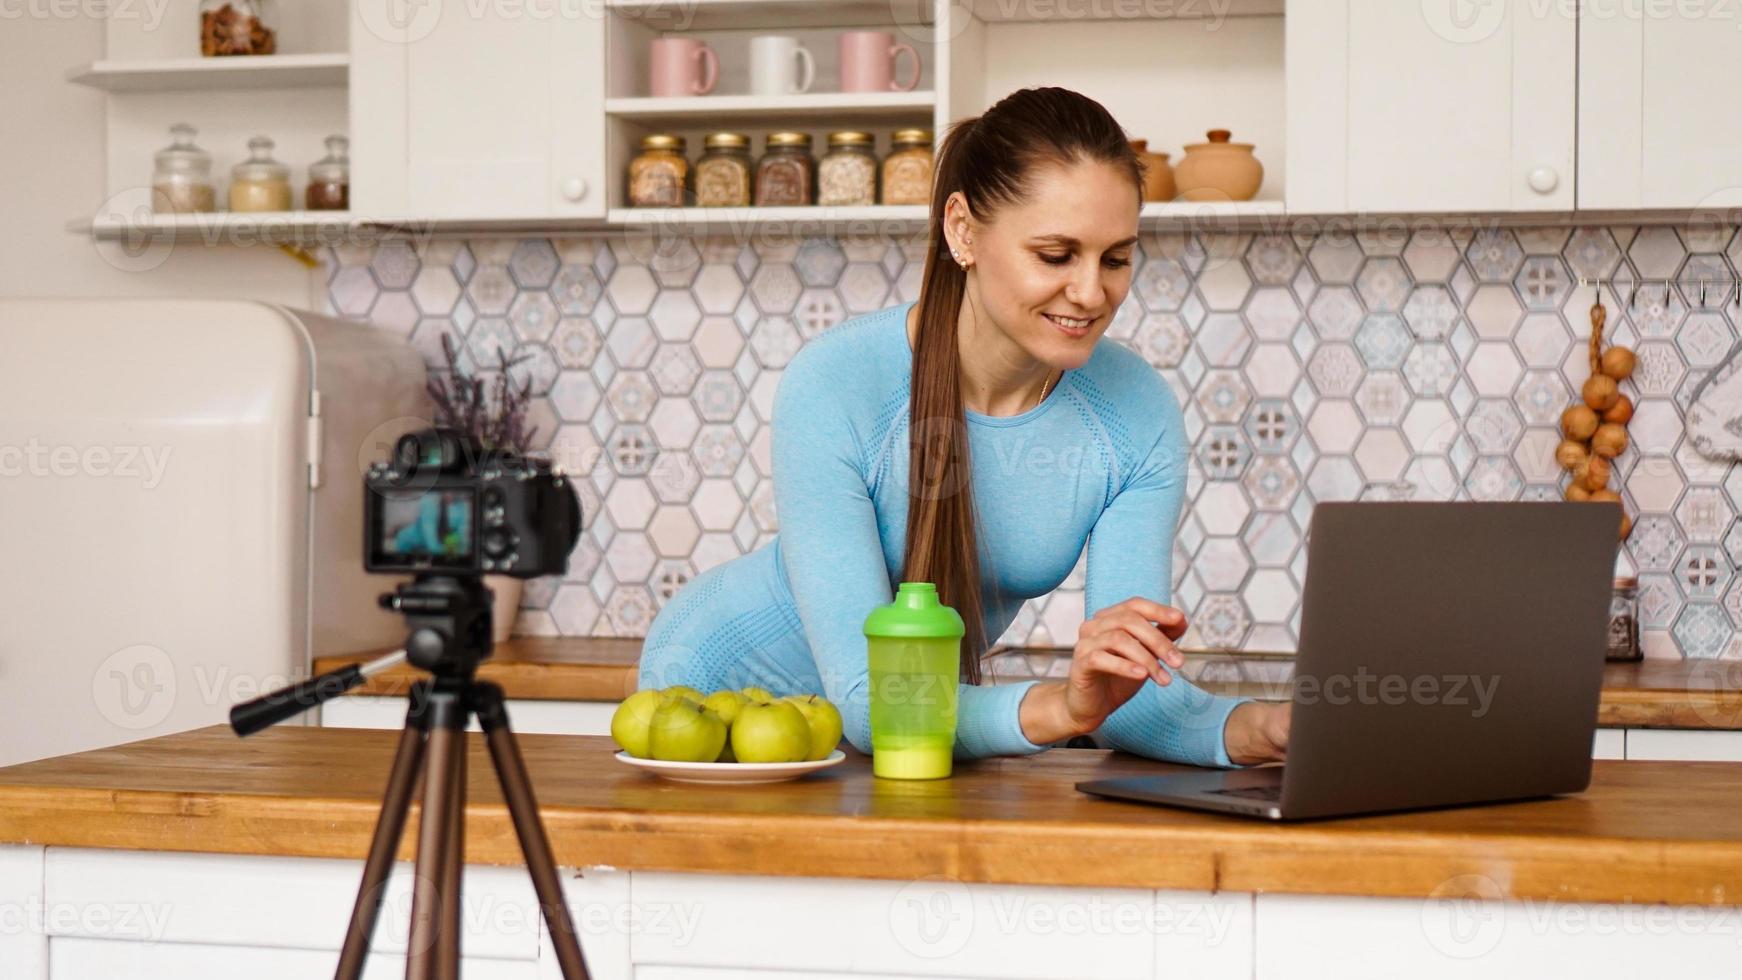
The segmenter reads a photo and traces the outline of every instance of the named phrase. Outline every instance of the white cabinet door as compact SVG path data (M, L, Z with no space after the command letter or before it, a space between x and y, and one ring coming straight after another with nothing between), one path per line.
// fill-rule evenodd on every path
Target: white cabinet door
M1593 739L1593 759L1604 760L1625 760L1626 731L1622 729L1599 728L1595 731Z
M1715 730L1684 730L1628 729L1626 739L1626 759L1633 760L1675 761L1709 761L1742 762L1742 732Z
M606 205L604 181L604 21L592 6L540 0L502 4L407 4L402 0L360 0L354 7L352 34L353 209L362 220L475 219L528 219L562 217L603 217Z
M1723 5L1603 3L1580 11L1578 207L1583 208L1671 208L1732 207L1742 202L1742 105L1735 97L1736 66L1742 55L1742 11Z
M1396 0L1299 0L1288 5L1285 24L1288 104L1288 173L1285 200L1290 212L1390 212L1570 210L1573 205L1576 27L1571 5L1447 0L1401 3Z

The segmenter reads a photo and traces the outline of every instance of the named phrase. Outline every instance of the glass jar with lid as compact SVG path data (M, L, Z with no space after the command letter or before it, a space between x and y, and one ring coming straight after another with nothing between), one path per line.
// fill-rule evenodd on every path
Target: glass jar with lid
M273 140L265 136L255 136L248 141L250 157L232 168L232 178L228 193L229 209L233 212L279 212L292 210L292 195L289 179L289 168L272 158Z
M817 190L817 204L828 206L847 206L874 205L876 201L878 162L875 157L873 139L869 132L843 131L828 134L828 151L818 163Z
M155 154L151 198L154 211L169 213L187 213L212 212L216 210L215 189L211 179L212 158L208 153L194 144L195 128L181 122L171 127L172 144Z
M320 210L325 211L348 209L348 139L340 135L332 135L325 140L327 155L309 166L309 180L305 193L305 209L312 211Z
M1639 639L1638 578L1630 575L1614 578L1611 599L1607 640L1606 659L1613 661L1628 661L1643 659Z
M689 183L689 165L685 155L685 140L679 136L668 134L651 134L641 139L641 153L630 161L628 168L628 199L631 207L675 207L684 204L684 193Z
M811 138L807 133L791 132L775 132L766 137L764 154L758 163L754 180L754 203L758 206L804 206L812 204L814 199L815 163L811 153Z
M695 166L696 204L705 207L738 207L751 205L752 173L753 166L750 154L750 137L740 133L722 132L708 135L704 142L704 152Z
M276 22L276 13L270 0L201 0L199 11L200 51L203 56L269 55L276 52L276 34L270 24Z
M933 171L932 130L916 128L896 131L892 137L892 150L882 164L882 185L883 203L894 205L929 204Z

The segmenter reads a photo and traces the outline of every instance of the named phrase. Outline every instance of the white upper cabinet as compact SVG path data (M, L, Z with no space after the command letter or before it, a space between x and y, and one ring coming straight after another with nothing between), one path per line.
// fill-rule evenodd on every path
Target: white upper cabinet
M405 4L402 0L361 0L352 6L352 210L363 220L501 220L604 216L607 203L604 168L604 21L594 6L546 0L506 3Z
M1289 212L1404 212L1569 210L1574 206L1577 26L1571 4L1496 0L1294 0L1286 10L1289 174L1284 198Z
M1654 4L1604 3L1584 6L1580 18L1578 207L1599 209L1732 207L1742 202L1742 106L1734 94L1738 65L1742 56L1742 11L1729 4Z

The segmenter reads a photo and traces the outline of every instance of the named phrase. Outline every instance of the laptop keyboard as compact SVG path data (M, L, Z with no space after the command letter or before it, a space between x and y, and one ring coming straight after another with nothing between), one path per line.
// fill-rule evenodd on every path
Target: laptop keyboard
M1276 802L1280 801L1281 785L1264 785L1251 787L1227 788L1207 791L1212 795L1222 795L1257 800Z

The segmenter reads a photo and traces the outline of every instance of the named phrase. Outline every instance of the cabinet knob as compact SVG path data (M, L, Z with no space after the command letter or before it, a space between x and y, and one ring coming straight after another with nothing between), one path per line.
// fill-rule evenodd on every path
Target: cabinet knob
M572 176L563 181L562 192L565 198L572 202L580 202L585 198L587 190L587 183L582 177Z
M1542 194L1552 193L1558 185L1558 176L1554 169L1539 166L1528 174L1528 185L1535 191Z

